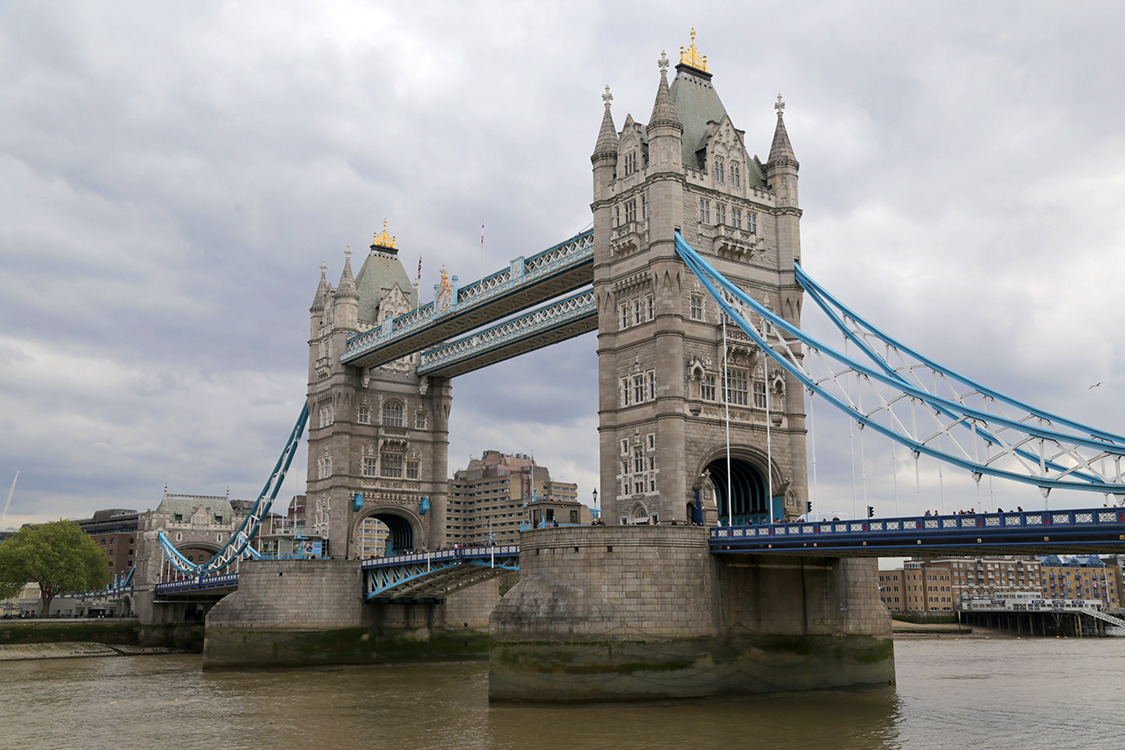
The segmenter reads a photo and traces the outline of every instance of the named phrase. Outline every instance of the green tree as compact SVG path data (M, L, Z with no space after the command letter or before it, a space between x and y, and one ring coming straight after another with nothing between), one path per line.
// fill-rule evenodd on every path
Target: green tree
M26 582L34 580L40 588L41 617L48 616L50 603L56 594L91 590L104 587L111 579L105 555L93 540L73 521L60 521L23 527L0 546L0 591L17 583L21 588Z

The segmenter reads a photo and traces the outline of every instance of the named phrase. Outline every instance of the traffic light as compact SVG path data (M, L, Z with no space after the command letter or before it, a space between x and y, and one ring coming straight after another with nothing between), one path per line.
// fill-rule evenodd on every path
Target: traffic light
M874 516L874 510L873 506L867 506L867 514L869 518L873 518Z
M806 501L806 513L811 513L812 511L812 502L810 501Z

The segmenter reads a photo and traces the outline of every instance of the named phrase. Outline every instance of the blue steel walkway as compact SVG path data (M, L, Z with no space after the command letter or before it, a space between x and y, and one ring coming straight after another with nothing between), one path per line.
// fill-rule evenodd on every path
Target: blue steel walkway
M1125 507L1093 509L986 513L840 521L806 522L711 528L709 542L712 553L776 553L817 556L852 557L935 555L978 556L984 554L1056 554L1065 553L1098 554L1125 552Z
M519 545L504 545L488 547L476 547L392 556L363 562L364 596L367 601L384 603L438 601L457 591L508 572L519 571Z

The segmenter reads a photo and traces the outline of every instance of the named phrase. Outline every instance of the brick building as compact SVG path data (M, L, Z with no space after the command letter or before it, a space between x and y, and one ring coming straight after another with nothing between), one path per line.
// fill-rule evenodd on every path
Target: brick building
M112 576L124 576L134 566L137 559L137 535L139 512L135 510L123 509L103 509L95 512L91 518L76 520L79 525L105 553L109 569Z

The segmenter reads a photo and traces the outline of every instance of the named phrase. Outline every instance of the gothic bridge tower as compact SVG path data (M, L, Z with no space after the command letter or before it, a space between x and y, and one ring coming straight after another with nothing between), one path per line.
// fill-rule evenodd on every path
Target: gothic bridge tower
M359 272L353 277L348 249L340 282L334 290L326 280L323 262L321 278L310 312L311 316L308 395L309 411L309 453L307 483L308 531L328 537L332 558L355 557L357 539L364 519L375 517L387 525L393 549L436 548L443 543L447 487L448 416L451 405L450 379L415 375L418 355L411 355L381 367L369 368L340 364L348 339L418 307L418 289L410 281L400 261L394 238L387 233L385 221L383 232L377 235Z
M799 384L774 364L733 324L724 329L722 312L674 251L675 230L730 280L789 321L799 326L802 294L792 271L800 249L796 160L783 121L784 104L778 96L776 129L766 164L745 150L744 132L735 127L715 89L706 61L695 48L694 33L691 48L683 51L669 86L666 55L659 60L660 80L650 119L644 127L628 115L620 132L615 129L606 86L605 113L593 155L595 266L593 281L599 309L600 480L607 522L625 524L724 519L729 507L736 523L797 516L804 511L807 495L804 399Z

